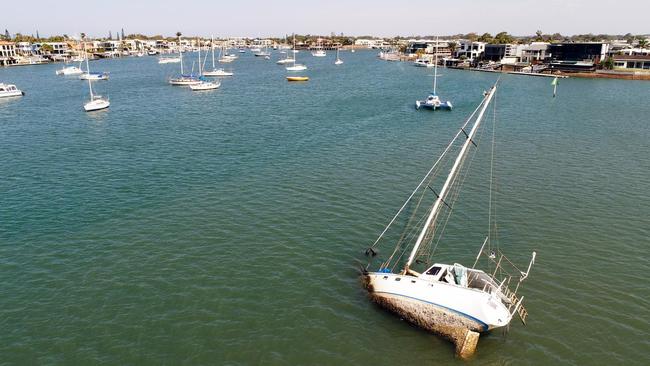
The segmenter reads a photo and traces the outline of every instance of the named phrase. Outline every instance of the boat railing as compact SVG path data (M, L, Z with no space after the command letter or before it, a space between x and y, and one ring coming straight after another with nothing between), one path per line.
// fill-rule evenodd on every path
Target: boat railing
M488 242L489 238L486 238L472 267L473 270L481 256L487 257L488 263L494 265L493 271L486 273L492 281L486 281L485 291L488 285L496 289L497 294L500 294L501 299L508 308L509 312L513 315L517 313L524 324L525 324L528 313L523 305L523 295L520 299L517 294L522 283L528 276L536 257L536 253L534 252L526 270L527 271L523 271L511 261L499 250L486 252L485 247Z

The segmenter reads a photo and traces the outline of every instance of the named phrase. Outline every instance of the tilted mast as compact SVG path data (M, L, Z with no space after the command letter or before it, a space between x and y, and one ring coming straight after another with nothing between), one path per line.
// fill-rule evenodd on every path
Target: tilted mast
M460 151L441 190L426 221L422 230L419 235L415 244L411 252L405 267L404 272L408 272L410 266L414 260L418 250L423 240L427 233L434 228L434 221L449 190L461 164L469 146L471 144L481 122L484 114L496 90L496 83L487 93L483 102L483 105L477 118L469 134L466 134L467 138Z

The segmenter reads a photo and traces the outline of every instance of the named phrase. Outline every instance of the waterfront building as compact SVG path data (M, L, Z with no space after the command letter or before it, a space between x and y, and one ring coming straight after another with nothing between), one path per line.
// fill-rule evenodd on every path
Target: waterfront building
M549 43L545 42L532 42L532 43L524 47L521 52L521 61L528 63L541 63L546 59L548 55L548 51Z
M0 65L5 66L16 63L16 48L14 42L4 41L0 41Z
M609 45L606 43L584 42L582 43L558 43L549 45L548 52L551 60L549 65L549 69L567 72L574 72L578 71L585 72L592 72L596 70L596 66L606 57Z
M598 63L606 57L608 50L609 44L600 42L585 42L581 43L557 43L549 45L548 50L553 61L590 61L594 63Z
M371 49L377 49L381 48L385 46L385 41L382 39L356 39L355 42L355 46L361 47L365 47Z
M629 71L641 70L650 71L650 54L640 55L634 55L623 54L619 55L613 55L614 65L614 69L623 69Z
M521 59L522 53L525 45L513 44L487 44L482 59L492 61L508 64L516 63Z
M484 42L474 41L462 40L458 43L458 47L453 55L457 58L465 58L470 61L473 61L481 58L485 51L485 46L488 44Z
M643 56L648 55L650 55L650 49L638 48L627 48L629 49L621 50L619 54L632 56L637 55Z
M410 40L409 41L405 49L405 54L409 56L415 55L419 53L425 55L429 55L431 59L437 55L438 58L446 58L451 57L452 53L449 46L449 42L444 40L426 40Z

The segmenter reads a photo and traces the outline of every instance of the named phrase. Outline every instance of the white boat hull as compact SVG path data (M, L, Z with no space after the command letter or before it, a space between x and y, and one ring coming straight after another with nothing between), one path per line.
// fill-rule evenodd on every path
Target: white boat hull
M84 80L108 80L109 77L108 74L92 74L84 73L80 75L79 79Z
M221 70L215 70L213 71L207 71L203 72L203 76L214 77L218 77L233 76L234 74L233 72L229 72Z
M180 58L162 58L160 59L159 59L158 63L161 64L176 63L180 63Z
M220 87L220 83L208 82L202 82L202 83L191 85L188 86L194 91L202 91L218 89Z
M463 287L438 281L431 281L418 277L388 273L373 272L366 275L367 287L373 300L384 307L399 314L413 323L425 329L449 336L455 332L464 332L468 330L476 332L484 332L505 326L509 323L512 317L508 310L498 298L485 292L475 289Z
M104 109L108 108L110 106L110 102L108 100L102 99L96 99L86 103L84 106L84 110L88 112L93 111Z
M16 91L0 91L0 98L15 97L23 96L24 94L23 92L19 90L14 90Z
M83 71L79 68L75 66L70 66L72 67L67 67L56 71L56 75L78 75L83 73Z
M295 65L297 66L292 66L286 67L286 70L289 71L303 71L307 69L307 67L302 65Z
M197 79L182 78L180 79L170 79L169 82L171 85L182 86L196 85L201 83L203 81L201 81Z

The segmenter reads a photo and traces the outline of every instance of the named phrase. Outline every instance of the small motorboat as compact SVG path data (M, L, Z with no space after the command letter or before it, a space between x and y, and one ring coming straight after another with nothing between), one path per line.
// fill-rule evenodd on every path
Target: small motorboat
M25 92L23 92L17 88L14 84L8 84L0 83L0 98L9 97L16 97L23 96Z
M196 91L200 91L213 90L219 88L221 84L217 80L216 82L208 81L201 81L200 83L196 84L190 84L189 86L191 90Z
M426 67L428 68L436 66L434 65L436 64L427 59L418 59L413 62L414 66L421 67Z
M309 77L305 76L288 76L287 79L287 81L291 82L308 81L309 79Z
M83 73L83 72L79 67L75 66L68 66L56 71L56 75L78 75Z
M416 109L424 108L432 110L436 110L440 109L445 110L452 110L453 107L451 102L449 101L442 102L438 96L434 94L430 94L425 100L421 101L420 100L416 101Z

